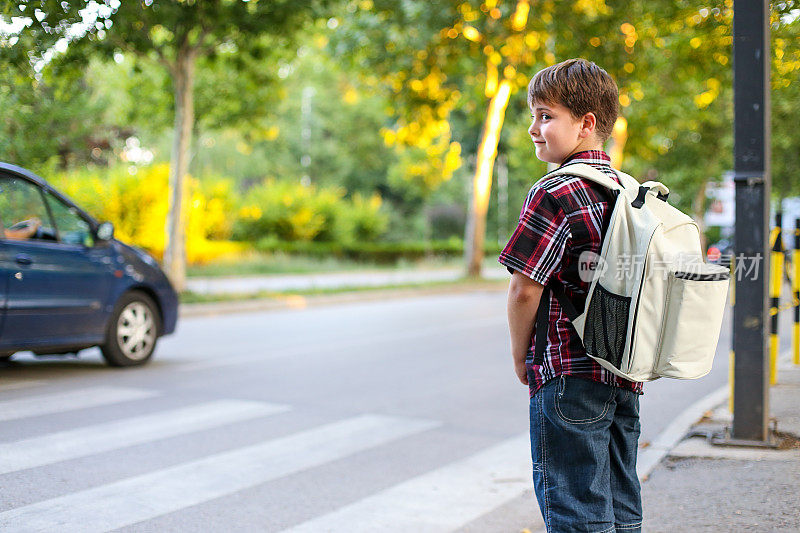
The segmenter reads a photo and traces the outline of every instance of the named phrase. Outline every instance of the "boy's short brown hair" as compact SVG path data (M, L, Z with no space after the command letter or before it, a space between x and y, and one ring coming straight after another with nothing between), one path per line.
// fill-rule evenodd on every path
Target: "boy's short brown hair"
M531 108L534 102L546 104L560 104L569 109L573 118L578 119L590 112L594 113L596 120L596 132L603 143L610 137L618 115L619 105L619 94L617 85L608 73L594 63L580 58L567 60L544 69L535 74L528 86L528 104Z

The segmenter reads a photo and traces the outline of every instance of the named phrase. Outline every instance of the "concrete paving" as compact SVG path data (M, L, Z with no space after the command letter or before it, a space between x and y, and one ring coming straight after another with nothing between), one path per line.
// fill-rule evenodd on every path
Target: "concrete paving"
M776 386L771 387L769 413L777 422L779 446L775 449L720 446L703 436L691 436L678 443L656 467L643 485L644 517L644 531L655 532L691 531L697 532L744 531L800 531L800 507L797 502L800 491L800 375L800 366L792 365L788 352L784 352ZM719 434L732 424L727 398L704 416L689 433L712 435Z
M690 404L664 428L654 426L648 435L659 435L643 440L640 452L640 475L643 479L644 532L700 531L800 531L800 507L796 503L800 488L800 368L791 364L789 352L782 353L778 384L770 389L770 416L777 420L780 445L777 449L726 447L713 444L703 436L684 437L693 433L712 435L721 433L731 422L724 379L705 378L700 384L662 380L648 385L645 400L662 405L659 385L703 385L709 393L699 400L697 394L673 394L673 403ZM232 279L194 279L190 290L210 294L330 288L359 287L455 280L463 274L458 268L415 271L384 271L292 276L268 276ZM528 492L461 528L460 532L505 531L510 522L524 523L524 516L531 510L532 493ZM362 294L355 293L273 301L269 306L301 308L318 304L342 303L341 298L376 300L399 296L391 291L370 291ZM257 307L265 303L230 302L232 309L222 309L223 303L183 306L183 315L224 314L233 311L244 311L243 306L252 305ZM726 354L731 343L727 334L721 338L714 375L727 375ZM783 313L781 330L782 346L788 346L790 326L789 313ZM507 273L500 268L489 268L484 277L491 279L507 278ZM661 412L652 411L645 418L652 424L661 417ZM730 332L730 316L727 312L725 334ZM538 531L541 526L532 522L530 530ZM413 289L409 295L420 296ZM333 300L316 302L320 298Z

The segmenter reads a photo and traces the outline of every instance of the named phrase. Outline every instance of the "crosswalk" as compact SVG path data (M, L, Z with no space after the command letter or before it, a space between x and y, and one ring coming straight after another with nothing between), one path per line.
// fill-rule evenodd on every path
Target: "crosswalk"
M442 426L441 421L367 413L333 419L272 437L186 460L172 459L154 469L60 493L50 489L42 499L7 505L0 496L0 532L101 532L145 524L154 519L202 505L300 473L311 472L332 463L386 447L399 445L404 439L422 437ZM7 486L2 476L13 476L17 485L26 475L45 480L49 468L73 468L77 477L92 461L79 461L108 452L121 452L126 461L135 461L146 445L172 438L206 439L236 424L275 429L278 420L296 416L292 405L231 398L208 399L191 404L97 423L79 422L69 429L42 434L19 435L20 422L38 417L61 417L113 405L127 406L121 413L135 413L136 402L165 396L157 390L121 387L92 387L54 393L41 385L11 399L0 399L0 421L17 421L14 433L0 431L0 486ZM390 531L444 533L454 531L524 494L530 487L530 462L525 434L489 446L469 456L375 491L331 510L325 510L287 526L255 527L257 531L283 531L293 533ZM230 531L254 530L252 524L242 529L233 524ZM202 524L191 524L185 530L204 530Z
M353 504L290 529L287 533L317 533L323 531L334 533L365 533L377 530L419 532L417 533L451 531L522 494L529 484L527 476L530 460L525 451L528 444L527 434L509 440L467 459L441 468L400 484Z
M155 391L118 387L95 387L86 389L8 400L0 401L0 422L31 417L64 412L124 402L134 400L154 397L159 394Z
M166 411L152 415L147 415L30 438L8 443L0 443L0 474L44 465L167 438L183 434L205 430L236 422L255 418L289 410L286 406L232 400L212 401L185 408Z

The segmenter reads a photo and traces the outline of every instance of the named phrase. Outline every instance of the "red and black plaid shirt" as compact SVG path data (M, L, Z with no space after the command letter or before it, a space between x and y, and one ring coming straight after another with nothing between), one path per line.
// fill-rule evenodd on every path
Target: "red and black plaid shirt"
M561 175L550 177L546 175L531 188L521 212L518 225L499 257L499 262L508 268L510 272L518 271L543 285L559 283L578 311L584 308L590 285L579 277L578 260L582 252L591 251L599 255L603 236L610 220L614 197L612 192L579 176ZM624 388L642 393L642 383L631 382L612 373L587 356L581 340L556 298L551 291L548 336L542 365L533 365L533 352L535 344L535 328L528 351L527 364L531 397L547 381L561 375L570 375ZM603 151L584 151L571 155L560 167L581 163L589 164L619 182L610 164L610 157Z

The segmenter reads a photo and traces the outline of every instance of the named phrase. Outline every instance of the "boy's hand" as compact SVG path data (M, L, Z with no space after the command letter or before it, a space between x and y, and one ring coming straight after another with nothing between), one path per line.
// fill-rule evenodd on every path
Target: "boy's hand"
M526 365L523 360L522 364L515 362L514 366L515 368L515 372L518 378L523 385L529 385Z
M507 311L511 341L511 351L515 372L521 383L525 385L529 384L525 362L528 351L530 347L533 330L535 325L538 307L544 288L541 284L518 272L514 272L509 287Z

